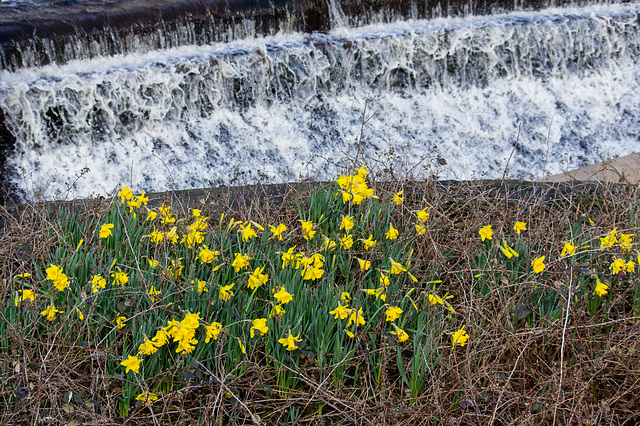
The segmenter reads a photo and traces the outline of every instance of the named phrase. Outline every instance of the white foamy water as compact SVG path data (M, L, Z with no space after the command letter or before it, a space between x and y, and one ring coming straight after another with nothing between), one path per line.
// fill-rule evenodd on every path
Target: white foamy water
M12 180L27 194L40 187L50 198L86 166L91 170L76 182L75 196L103 194L125 184L149 191L264 181L280 182L309 177L319 180L332 178L336 171L330 161L340 161L346 154L355 155L364 104L371 99L368 109L375 112L364 128L362 147L365 159L371 164L385 165L420 176L437 171L442 179L500 178L520 130L518 147L510 163L509 177L536 178L640 150L640 86L638 4L630 4L464 18L404 22L351 29L340 28L326 35L293 34L207 46L181 48L9 72L0 72L0 104L18 141L15 154L8 161L17 172ZM448 160L446 167L434 166L438 155Z

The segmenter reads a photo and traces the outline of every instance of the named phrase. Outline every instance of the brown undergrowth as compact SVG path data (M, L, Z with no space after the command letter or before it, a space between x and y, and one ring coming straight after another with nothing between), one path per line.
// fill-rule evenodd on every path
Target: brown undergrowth
M612 230L638 235L638 188L634 186L584 183L562 184L537 184L522 182L466 182L398 181L383 171L370 177L377 196L387 200L403 189L404 202L392 214L398 228L412 229L411 213L427 207L430 214L425 234L415 239L411 270L418 281L412 294L416 301L427 299L438 279L437 290L452 306L451 322L432 323L421 350L410 340L403 344L387 337L381 315L369 333L356 336L353 352L344 362L322 366L315 352L302 350L294 361L287 352L280 359L260 344L230 369L225 349L217 352L205 361L179 357L171 369L146 378L162 396L149 407L133 401L123 413L122 402L126 376L114 375L114 367L121 359L122 341L86 340L88 323L75 319L42 331L42 316L34 315L32 323L12 323L6 316L19 287L13 277L47 264L68 227L50 205L28 204L3 211L4 228L0 238L1 302L5 337L0 348L1 370L0 404L2 424L235 424L359 425L472 424L502 425L637 424L640 420L637 395L640 390L640 316L638 271L611 274L612 251L600 249L600 239ZM170 203L180 215L198 207L208 218L233 217L265 224L283 223L291 230L299 228L300 213L310 210L310 195L320 185L308 184L157 195L149 203ZM509 266L499 250L502 236L512 235L514 221L526 222L526 244L520 244L520 267ZM79 221L97 219L114 200L95 200L64 206L63 217L73 211ZM424 362L426 372L417 394L402 376L417 362ZM560 255L564 242L580 239L581 255L572 261ZM452 346L450 334L464 324L470 337L465 347ZM610 284L609 294L597 302L592 283L593 275ZM546 255L546 268L540 275L521 268L539 255ZM478 230L491 224L495 237L489 245L481 241ZM286 371L296 381L283 386L278 379ZM417 309L430 315L430 303L417 303ZM332 375L338 369L345 369L340 379ZM638 255L635 243L629 255ZM416 357L418 349L430 354Z

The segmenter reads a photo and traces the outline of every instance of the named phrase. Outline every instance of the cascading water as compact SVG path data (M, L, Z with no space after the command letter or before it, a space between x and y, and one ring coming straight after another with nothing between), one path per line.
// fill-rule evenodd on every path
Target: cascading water
M272 36L72 61L65 64L0 72L0 108L5 114L5 124L16 139L14 152L7 160L12 180L27 196L37 188L50 198L86 166L91 170L76 182L74 196L106 193L127 183L148 191L212 186L263 179L272 183L303 178L330 179L336 170L327 167L329 158L337 161L347 153L355 153L364 106L375 113L364 127L362 150L368 163L382 158L399 163L416 175L431 173L436 156L444 157L449 163L437 171L442 178L464 179L501 176L519 133L519 141L509 169L511 177L533 178L640 150L640 40L639 21L640 3L510 13L480 17L410 20L340 29L325 33L282 33ZM389 160L391 150L403 160Z

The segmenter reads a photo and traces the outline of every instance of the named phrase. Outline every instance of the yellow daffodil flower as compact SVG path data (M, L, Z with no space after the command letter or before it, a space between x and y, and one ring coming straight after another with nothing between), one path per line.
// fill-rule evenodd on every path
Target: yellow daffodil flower
M272 307L269 317L272 318L276 317L280 317L286 312L282 306L283 305L277 304Z
M121 329L125 327L126 327L126 319L128 319L124 316L119 316L114 320L117 329Z
M285 338L281 338L277 341L284 346L285 346L287 351L292 351L299 348L296 346L296 342L300 342L302 340L299 338L300 334L299 332L298 336L295 336L295 338L289 330L289 335Z
M284 286L282 286L278 291L274 293L274 297L280 304L281 305L285 305L293 300L293 298L291 294L287 292Z
M151 355L157 352L158 348L154 345L152 341L148 339L144 339L146 340L139 346L138 355L142 354L147 355Z
M202 264L207 264L211 263L215 260L217 260L220 253L217 251L213 251L209 249L206 245L203 245L198 254L199 259Z
M400 307L390 306L385 312L387 322L392 322L399 318L403 311Z
M426 226L421 223L416 223L415 225L415 229L417 234L420 235L424 234L426 231Z
M372 235L370 234L369 238L368 238L365 240L361 240L366 251L367 250L368 250L376 245L377 241L372 239Z
M611 270L614 275L618 274L621 270L626 270L626 262L622 259L618 259L614 260L610 267Z
M27 300L31 300L31 301L35 302L35 294L32 290L28 289L26 290L18 290L18 294L15 299L15 306L18 306L20 302Z
M262 273L264 269L264 265L263 267L255 269L253 273L249 277L248 282L248 286L252 291L259 287L268 282L268 275Z
M397 238L399 234L398 230L396 229L390 224L389 230L385 233L385 238L388 239L393 240L397 239Z
M633 247L633 240L634 234L620 234L620 240L619 238L620 245L622 249L628 252L630 252Z
M353 239L352 235L346 235L346 236L340 239L340 246L346 250L350 249L352 247L353 243Z
M212 338L214 341L217 340L222 330L222 324L218 322L214 322L210 325L205 325L206 335L205 343L209 343L209 342Z
M145 391L137 396L136 399L142 402L142 406L145 407L150 407L158 398L157 394L151 392L147 392Z
M607 250L618 242L617 235L616 237L617 231L617 227L612 230L608 232L606 236L602 238L600 238L601 246L601 250Z
M161 293L162 292L158 290L153 286L152 285L149 291L149 295L151 299L152 303L155 303L157 299L156 295L157 296L159 296Z
M252 225L249 221L246 225L240 225L241 230L242 240L244 242L246 242L258 236L254 230L253 231Z
M456 344L459 344L461 346L465 346L466 343L469 338L469 336L464 329L465 327L463 324L462 328L455 332L451 333L452 337L452 343L453 343L452 347L455 347Z
M521 231L525 231L527 230L526 223L524 222L515 222L514 225L513 229L517 232L518 236L521 232Z
M249 266L249 262L248 261L252 258L247 255L242 255L239 253L235 253L235 257L233 263L232 261L232 266L234 269L236 273L243 269L244 269Z
M404 330L394 325L393 323L395 330L390 332L390 334L395 335L396 335L398 341L402 343L408 340L409 336Z
M570 242L565 243L561 253L561 257L563 257L566 255L570 256L575 254L576 250L576 248L572 241L568 241Z
M395 204L396 205L401 205L403 201L403 192L402 190L395 194L392 200Z
M331 238L324 237L323 249L326 250L330 251L334 251L335 250L337 246L336 242L330 239Z
M125 373L129 373L127 372L132 371L137 374L139 372L140 364L141 361L137 356L129 355L128 358L120 363L122 366L126 367L126 369Z
M542 272L546 267L545 263L544 265L545 256L543 254L543 256L536 258L531 262L534 272L538 274Z
M191 283L194 287L194 291L196 291L197 289L198 294L202 294L204 292L208 292L208 290L206 286L207 282L196 279L191 281Z
M354 309L351 311L347 325L348 328L353 322L357 325L355 326L365 325L366 323L365 319L363 316L362 308L359 308L359 309L356 313Z
M485 226L479 230L479 233L483 242L487 239L491 240L492 238L493 232L491 228L491 225L486 225L488 226Z
M106 285L106 280L100 275L94 275L92 279L92 290L94 294L97 293L99 288L105 289Z
M259 319L254 319L252 322L252 326L250 330L251 339L252 338L254 337L256 330L260 335L264 335L268 332L267 319L265 318L257 318Z
M340 226L340 230L344 230L343 229L347 231L351 230L354 226L354 220L353 216L344 216L342 219Z
M357 258L361 271L365 271L369 270L371 266L371 262L367 260Z
M283 239L282 235L287 229L287 227L283 224L281 223L276 227L269 225L273 238L277 238L278 240L283 241Z
M129 282L129 276L124 272L122 272L118 271L120 272L111 273L110 275L114 280L113 285L116 285L121 286Z
M609 287L605 284L601 282L600 281L600 280L596 278L596 285L594 293L594 295L596 294L600 297L601 297L607 294L608 292Z
M389 277L382 272L381 271L380 278L380 285L383 287L387 287L390 285L390 281Z
M119 197L121 198L121 202L123 203L127 200L129 200L133 198L133 191L128 187L130 186L126 185L119 191Z
M515 250L508 246L506 242L504 240L503 243L503 247L499 247L505 256L509 259L510 259L515 256L515 257L519 257L519 255Z
M330 315L334 315L334 318L343 320L347 318L352 312L353 310L349 308L347 307L349 306L342 306L340 303L334 310L330 311L329 312Z
M101 228L99 234L99 238L101 239L105 239L113 235L111 230L114 226L114 224L110 223L109 224L105 224L101 225Z
M313 238L317 231L313 230L313 223L310 221L301 221L302 231L303 229L303 235L304 239L309 240L313 239Z
M426 207L422 210L417 212L417 218L420 222L424 223L428 220L429 214L427 211L429 207Z
M440 297L436 295L432 294L429 294L428 297L429 302L433 305L440 304L444 304L444 300Z
M219 299L224 301L228 301L235 294L230 290L234 287L235 283L225 286L221 286L221 287L219 291Z
M56 309L53 303L43 311L42 310L41 315L45 316L47 321L51 321L55 320L57 312L58 313L62 313L63 311Z

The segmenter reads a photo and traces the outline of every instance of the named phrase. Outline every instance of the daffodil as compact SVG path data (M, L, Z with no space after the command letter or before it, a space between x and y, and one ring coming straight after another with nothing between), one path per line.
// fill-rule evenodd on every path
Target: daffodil
M376 289L362 289L367 295L371 295L375 296L376 300L379 298L384 301L386 301L386 294L384 294L385 289L386 288L383 287Z
M152 342L157 348L164 346L168 341L168 337L169 337L166 331L164 330L158 330L152 340Z
M388 239L393 240L397 239L397 238L399 234L398 230L396 229L390 224L389 229L385 234L385 238Z
M30 300L35 302L35 294L32 290L29 289L25 290L18 290L18 294L15 299L15 306L18 306L20 302L27 300Z
M124 272L119 271L117 272L111 273L110 275L114 280L113 285L117 285L121 286L129 282L129 276Z
M234 287L235 283L225 286L221 286L219 290L219 299L224 301L228 301L235 294L230 290Z
M377 241L372 239L372 235L370 233L370 236L365 240L361 240L366 251L367 250L368 250L376 245Z
M353 216L344 216L342 219L340 226L340 230L344 229L344 230L348 231L352 229L354 226L354 220Z
M619 238L620 246L623 250L624 250L628 252L633 248L633 240L634 234L620 234L620 240Z
M264 335L268 332L267 319L265 318L257 318L259 319L254 319L252 322L252 326L250 330L251 339L252 338L254 337L256 330L260 335Z
M289 335L285 338L281 338L277 341L284 346L285 346L287 351L292 351L299 348L296 346L296 342L300 342L302 340L299 338L300 334L299 332L298 336L293 336L291 332L289 330Z
M342 306L341 304L337 304L339 305L333 310L328 312L330 315L334 315L334 318L343 320L347 318L352 312L353 310L347 306Z
M514 225L513 229L517 232L518 236L521 232L521 231L525 231L527 230L526 223L524 222L515 222Z
M566 255L570 256L575 254L576 250L576 248L572 241L568 241L570 242L565 243L561 253L561 257L563 257Z
M133 191L128 187L130 186L126 185L119 191L119 197L121 198L121 202L123 203L127 200L129 200L133 198Z
M420 211L417 212L417 220L423 223L427 221L429 216L429 214L427 211L429 207L426 207Z
M157 217L158 213L154 211L150 210L148 210L148 213L146 218L145 221L154 221Z
M394 325L395 330L390 332L390 334L395 335L400 343L404 342L408 340L409 336L404 330L398 327Z
M601 246L601 250L607 250L618 242L617 236L617 227L612 230L608 232L606 236L602 238L600 238Z
M334 251L335 250L337 246L336 242L327 237L324 237L323 249L326 250L330 251Z
M452 337L453 348L457 343L461 346L465 346L466 343L469 338L469 336L464 329L465 327L463 324L462 328L455 332L451 333Z
M236 273L243 269L244 269L249 266L249 260L252 259L249 255L242 255L239 253L235 253L235 257L233 263L232 261L232 266L234 269Z
M191 284L194 285L194 291L196 291L197 289L198 294L202 294L204 292L208 292L208 290L206 286L207 283L196 278L196 279L191 281Z
M124 316L119 316L114 320L117 329L121 329L125 327L126 325L126 317Z
M600 280L596 278L596 286L594 292L594 294L596 294L601 297L607 294L608 292L609 287L605 284L601 282L600 281Z
M365 325L366 323L365 319L363 316L362 308L360 308L357 312L354 310L351 311L347 325L348 328L353 322L357 325L355 326Z
M80 321L83 321L84 320L84 316L82 312L81 313L80 309L76 308L75 310L77 314Z
M280 317L285 313L286 313L285 309L283 308L281 304L277 304L272 307L269 317L272 318L276 317Z
M120 364L126 368L125 374L126 373L130 372L128 371L134 371L132 372L137 373L139 372L140 364L141 361L137 356L129 355L127 359L121 362Z
M282 235L287 229L287 227L283 224L281 223L276 227L269 225L273 238L277 238L278 240L283 241L283 239Z
M222 328L222 324L218 322L214 322L210 325L205 325L206 336L205 343L209 343L210 339L217 340L221 332Z
M416 223L415 225L415 229L417 234L420 235L424 234L426 231L426 226L421 223Z
M139 394L136 398L136 400L138 400L142 402L142 406L146 407L150 407L158 398L157 394L150 392L148 392L144 391L143 393Z
M348 305L351 301L351 297L349 293L350 292L343 291L342 293L341 291L341 296L340 301L342 302L346 302Z
M253 230L252 225L249 221L246 225L240 225L241 230L242 242L246 242L256 237L257 235L255 231Z
M515 256L515 257L519 257L519 255L515 250L508 246L506 242L504 240L503 243L503 247L499 247L505 256L509 259L510 259Z
M631 260L627 262L626 269L627 272L631 273L635 271L635 263Z
M105 224L101 225L101 228L99 234L99 238L101 239L105 239L113 235L111 230L114 226L114 224L110 223L109 224Z
M403 192L402 190L395 194L392 200L395 204L396 205L401 205L403 201Z
M407 269L401 264L397 262L390 258L391 265L392 265L390 270L389 273L393 275L396 275L401 273L402 272L407 272Z
M317 231L313 230L313 223L310 221L301 221L301 224L303 232L303 237L307 240L312 240Z
M352 235L346 235L346 236L340 239L340 246L346 250L350 249L351 248L353 244L353 240Z
M204 244L200 250L199 249L198 256L202 264L207 264L211 263L215 260L217 260L217 259L220 254L218 251L212 251L205 245Z
M365 271L369 270L371 266L371 262L367 260L357 258L361 271Z
M381 271L380 278L380 285L384 287L388 287L390 285L390 281L389 277L382 272Z
M268 282L268 275L262 273L264 269L264 265L263 267L255 269L253 273L249 275L248 283L248 287L252 290L254 290L259 287Z
M142 354L147 355L151 355L157 352L158 348L154 345L152 341L148 339L144 339L146 340L141 344L140 345L138 351L138 355Z
M545 256L543 254L543 256L536 258L531 262L534 272L538 274L542 272L546 267L545 263L544 265Z
M157 296L159 296L161 293L162 292L158 290L154 287L156 286L151 286L150 290L149 291L149 295L151 299L152 303L155 303L157 299L156 295Z
M428 297L429 302L433 305L440 304L444 304L444 300L440 297L436 295L432 294L429 294Z
M51 264L49 268L46 269L47 279L53 281L55 287L60 291L62 291L69 287L70 284L67 276L63 272L63 268L55 265Z
M56 309L53 303L52 303L45 310L41 312L41 315L45 316L47 321L51 321L55 320L57 312L58 313L62 313L63 311Z
M610 267L611 270L614 275L618 274L621 271L626 269L626 262L622 259L615 259L612 263Z
M399 318L403 311L401 308L395 306L391 306L385 311L386 321L388 322L392 322Z
M493 232L491 228L491 225L487 225L485 226L479 230L479 235L480 235L483 242L487 239L491 240L492 238Z
M291 301L293 300L293 298L291 294L287 292L284 286L282 286L278 291L274 293L274 297L280 304L281 305L285 305Z

